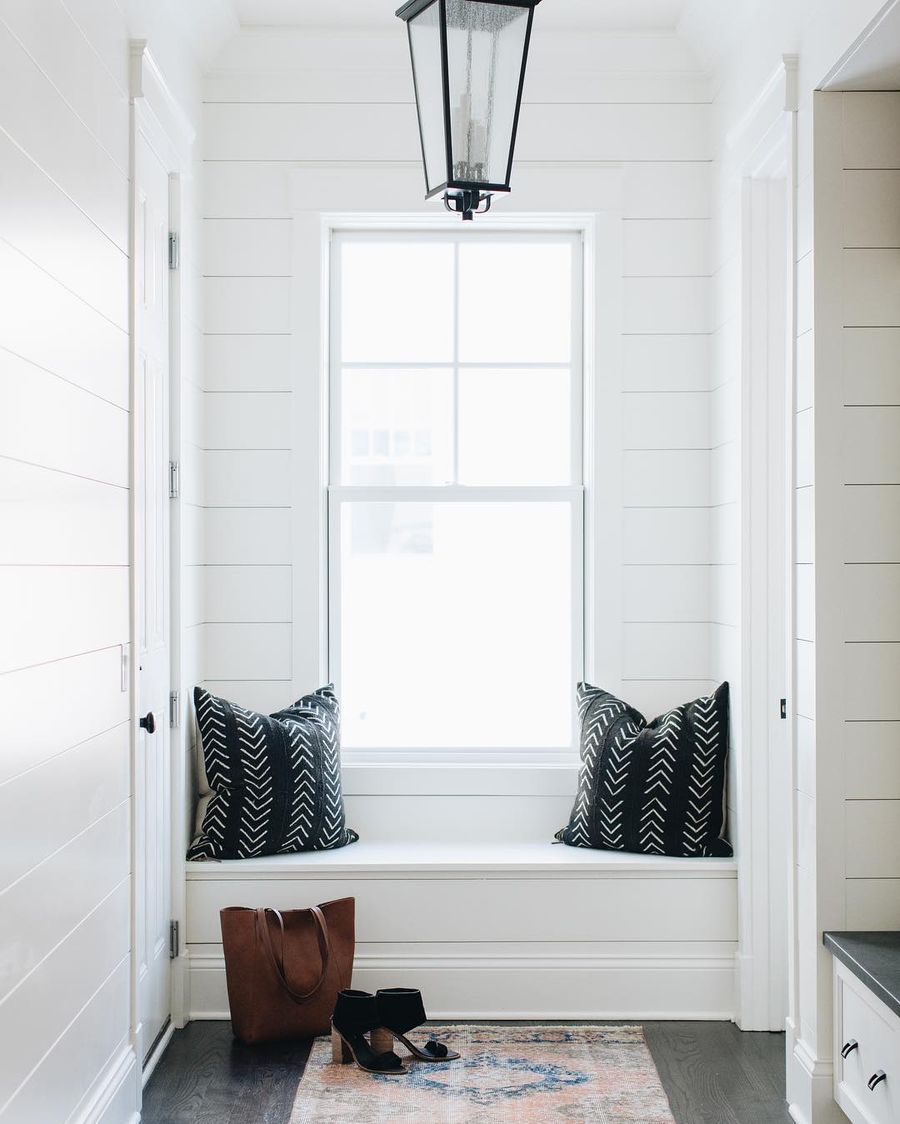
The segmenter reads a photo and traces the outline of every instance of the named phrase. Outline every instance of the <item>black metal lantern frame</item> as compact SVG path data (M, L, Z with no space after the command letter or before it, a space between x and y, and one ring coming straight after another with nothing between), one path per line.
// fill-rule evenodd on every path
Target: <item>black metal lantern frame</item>
M445 206L467 220L490 209L493 193L509 192L534 11L539 0L410 0L395 13L407 23L426 184L426 199L443 196ZM481 114L472 111L475 99L481 102Z

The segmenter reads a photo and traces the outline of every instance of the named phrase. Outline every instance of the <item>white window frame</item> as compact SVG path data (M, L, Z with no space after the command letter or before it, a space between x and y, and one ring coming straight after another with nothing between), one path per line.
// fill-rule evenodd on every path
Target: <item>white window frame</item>
M524 227L511 226L483 231L385 224L375 231L341 225L331 228L329 240L327 415L328 419L327 552L328 580L327 617L327 677L335 683L340 697L341 639L340 575L342 508L348 502L392 502L413 501L435 503L492 502L563 502L570 506L572 577L572 739L568 747L526 748L380 748L344 747L347 761L373 764L381 762L436 764L457 763L504 764L519 763L546 764L570 763L578 755L573 683L584 676L587 665L585 614L587 569L585 557L586 484L590 471L585 454L590 445L585 405L588 400L585 354L586 309L586 233L583 226L535 222ZM571 484L555 486L484 486L460 485L408 486L357 486L340 483L342 461L341 432L341 370L346 366L374 369L421 369L423 363L367 362L344 364L341 355L341 255L335 249L344 241L416 241L449 242L457 248L470 237L479 242L568 241L572 247L571 400ZM454 324L454 355L449 362L424 364L429 368L454 370L454 400L458 398L458 368L473 369L546 369L561 364L509 362L461 363L458 356L459 332ZM454 411L454 469L458 463L458 411ZM459 292L457 287L455 309L458 313Z
M335 229L455 228L461 221L422 199L421 160L376 162L302 161L284 169L292 216L291 356L295 377L291 404L293 464L291 505L292 581L291 679L294 698L327 681L328 303L330 240ZM614 162L519 161L513 193L499 201L489 217L492 229L562 229L583 231L585 246L585 508L585 623L586 679L621 692L623 679L622 562L626 547L622 514L622 424L624 301L622 223L626 194L626 168ZM578 767L577 757L556 764L508 763L360 762L349 752L343 757L345 794L352 795L539 795L570 799Z

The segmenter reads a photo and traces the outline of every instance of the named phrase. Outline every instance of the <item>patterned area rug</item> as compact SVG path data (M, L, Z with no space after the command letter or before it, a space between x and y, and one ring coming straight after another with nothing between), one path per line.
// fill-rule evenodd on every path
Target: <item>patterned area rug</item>
M329 1039L317 1039L295 1101L290 1124L374 1124L378 1122L407 1122L411 1124L467 1124L579 1122L594 1124L675 1124L666 1097L640 1027L464 1025L428 1026L427 1030L463 1055L459 1061L440 1064L409 1061L410 1073L399 1077L374 1076L349 1065L333 1064Z

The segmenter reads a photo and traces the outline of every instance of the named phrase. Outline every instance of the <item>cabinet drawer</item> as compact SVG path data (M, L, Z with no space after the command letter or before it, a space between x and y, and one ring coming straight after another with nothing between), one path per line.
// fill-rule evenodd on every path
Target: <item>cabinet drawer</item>
M900 1119L900 1020L841 965L836 964L836 992L837 1038L835 1056L835 1095L840 1106L855 1124L896 1124ZM883 1071L886 1077L870 1089L869 1082ZM846 1058L841 1052L846 1049Z

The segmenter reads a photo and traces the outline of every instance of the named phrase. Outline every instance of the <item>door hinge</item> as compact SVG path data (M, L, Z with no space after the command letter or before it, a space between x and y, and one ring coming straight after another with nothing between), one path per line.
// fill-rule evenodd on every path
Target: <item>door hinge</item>
M172 460L169 464L169 499L175 499L179 498L180 492L180 465Z
M180 945L179 922L173 919L170 923L170 946L169 951L170 959L174 959L179 955Z
M179 267L179 251L180 251L178 234L170 232L168 238L168 265L170 270L177 270Z
M172 691L169 697L169 724L170 728L178 728L180 716L180 696L178 691Z
M787 719L787 701L784 697L780 701L780 717L783 721Z

